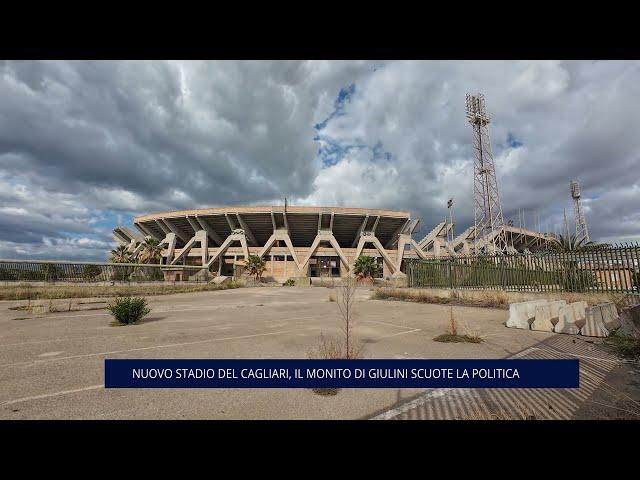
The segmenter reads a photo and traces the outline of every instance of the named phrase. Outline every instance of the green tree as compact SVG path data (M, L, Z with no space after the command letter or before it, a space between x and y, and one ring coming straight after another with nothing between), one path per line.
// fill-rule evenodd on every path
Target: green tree
M159 244L159 240L149 236L146 237L142 247L138 258L141 263L150 264L156 264L160 263L162 248Z
M249 255L245 263L245 266L249 275L253 275L257 281L259 280L266 269L266 264L264 260L260 257L256 255Z
M361 278L372 278L379 274L381 270L381 268L374 257L372 257L365 255L360 255L356 260L354 266L354 273Z
M114 263L132 263L132 259L129 250L128 252L128 247L124 245L120 245L115 249L111 251L111 261Z

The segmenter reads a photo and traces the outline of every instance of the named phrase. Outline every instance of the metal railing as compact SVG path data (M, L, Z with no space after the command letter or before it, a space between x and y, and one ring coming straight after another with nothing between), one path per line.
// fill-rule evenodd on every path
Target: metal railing
M541 252L526 254L476 255L450 257L426 260L413 259L405 260L409 287L421 287L469 289L497 289L511 291L546 292L563 291L567 292L640 293L640 244L621 244L580 251L556 252Z
M140 282L165 282L165 276L163 271L178 270L186 271L188 275L182 280L199 282L208 280L210 276L202 266L184 265L172 266L153 264L112 263L86 262L6 260L0 258L0 282L63 282L80 283L117 282L121 283Z

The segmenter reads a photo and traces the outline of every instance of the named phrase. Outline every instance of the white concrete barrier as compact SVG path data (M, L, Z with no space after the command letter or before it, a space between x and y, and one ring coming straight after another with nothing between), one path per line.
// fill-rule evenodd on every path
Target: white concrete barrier
M602 306L598 305L596 306L586 308L585 315L585 323L580 330L580 334L584 336L597 337L606 337L610 334L603 322L603 310Z
M605 303L597 306L601 307L602 313L602 317L604 325L608 331L614 330L622 326L620 320L615 303Z
M546 305L537 305L536 308L535 318L531 326L532 330L540 331L553 332L555 327L551 321L551 308L549 304Z
M576 324L575 315L575 311L571 304L565 306L561 306L559 310L559 319L558 323L554 326L554 332L558 333L573 334L577 334L581 331Z
M506 323L506 326L512 328L529 329L532 322L534 321L536 312L536 306L546 304L548 300L536 300L532 301L514 303L510 304L509 317Z
M549 304L551 316L551 323L554 325L558 323L559 319L559 314L560 308L567 305L566 301L564 300L560 300L558 301L550 301Z
M586 301L580 301L569 304L574 310L574 315L575 323L578 328L582 328L586 321L586 311L587 305Z

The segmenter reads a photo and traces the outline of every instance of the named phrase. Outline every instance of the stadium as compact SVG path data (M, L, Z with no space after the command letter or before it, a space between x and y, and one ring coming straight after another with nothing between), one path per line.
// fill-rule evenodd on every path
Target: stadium
M162 248L161 261L166 281L182 281L200 279L204 276L224 276L239 277L243 272L245 259L250 255L258 255L266 261L265 279L280 282L293 278L344 277L349 275L358 256L365 255L373 257L380 266L380 276L386 278L404 277L404 260L411 258L434 258L468 253L474 241L473 226L453 239L453 223L441 222L418 242L412 236L420 222L405 211L356 208L293 206L248 206L242 207L211 208L155 213L134 218L135 231L126 227L114 228L115 240L127 246L134 259L142 247L145 237L151 237L159 241ZM506 233L512 236L516 245L533 248L548 241L540 234L504 226ZM204 266L202 270L194 269L193 266Z
M425 256L410 235L419 222L411 219L409 212L371 209L347 208L280 206L251 206L249 207L215 208L157 213L134 218L134 224L139 233L125 227L116 227L114 237L122 244L127 244L134 258L147 235L158 240L163 248L161 262L167 280L182 281L203 273L193 269L180 269L181 266L204 266L209 274L216 276L242 276L244 260L250 255L258 255L266 261L265 279L281 282L290 278L309 277L347 277L357 256L364 254L374 257L382 267L382 275L386 277L401 275L403 258ZM405 244L413 248L405 249Z

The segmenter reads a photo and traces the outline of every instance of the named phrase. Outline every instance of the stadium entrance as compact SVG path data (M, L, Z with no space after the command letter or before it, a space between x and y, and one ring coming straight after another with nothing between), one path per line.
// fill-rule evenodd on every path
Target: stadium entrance
M337 256L321 256L319 257L311 257L310 262L310 277L340 277L340 258Z

